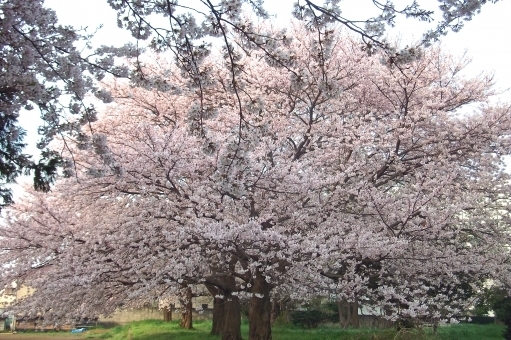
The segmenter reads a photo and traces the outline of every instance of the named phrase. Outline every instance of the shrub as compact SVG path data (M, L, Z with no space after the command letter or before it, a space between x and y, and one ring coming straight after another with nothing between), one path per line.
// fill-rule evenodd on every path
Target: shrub
M315 310L294 311L291 316L292 321L293 325L300 326L306 328L317 328L319 324L323 322L332 321L331 315L322 311L314 309Z
M503 335L506 340L511 340L511 297L504 297L494 302L494 305L493 305L496 316L501 321L506 325L506 329Z

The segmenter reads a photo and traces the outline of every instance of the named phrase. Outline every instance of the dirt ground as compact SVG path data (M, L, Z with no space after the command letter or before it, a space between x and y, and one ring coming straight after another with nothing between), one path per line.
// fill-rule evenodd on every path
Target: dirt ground
M64 332L60 333L50 333L52 334L44 333L39 334L35 333L18 333L14 334L10 333L0 333L0 340L35 340L39 339L44 340L54 339L63 340L76 340L83 339L86 333L78 334L72 334L69 332Z

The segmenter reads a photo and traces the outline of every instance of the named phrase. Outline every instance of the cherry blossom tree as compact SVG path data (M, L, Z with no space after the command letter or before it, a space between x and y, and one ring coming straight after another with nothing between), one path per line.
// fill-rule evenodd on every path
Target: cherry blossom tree
M355 125L343 133L356 147L343 147L347 152L338 156L332 154L324 158L348 168L328 187L324 202L332 201L333 219L328 223L328 214L323 216L323 228L332 223L332 233L323 232L326 238L316 243L339 242L331 247L341 254L339 262L331 262L323 274L336 280L337 288L343 295L351 291L354 295L345 297L353 302L362 297L373 300L391 302L394 306L380 306L385 310L397 308L402 316L408 313L404 298L371 298L370 288L381 291L385 289L384 278L398 279L391 284L393 291L398 285L398 281L407 283L401 288L408 291L415 283L423 288L416 290L431 300L419 307L442 305L434 299L444 298L450 294L439 294L436 288L450 281L451 285L442 286L447 292L465 276L460 273L477 272L471 267L473 250L467 238L475 238L487 245L485 258L488 263L504 264L505 260L497 255L500 241L507 238L506 222L495 223L492 218L507 210L508 175L502 174L503 165L496 157L507 153L503 135L495 140L487 139L494 129L500 129L508 124L508 107L484 108L482 112L468 114L463 119L458 112L461 105L482 100L489 94L490 79L464 80L458 75L465 63L446 57L431 57L440 51L428 50L421 61L402 66L386 61L391 65L389 71L373 77L370 91L360 85L356 89L358 98L370 93L370 106L364 108L366 125L356 118ZM492 238L499 234L497 243L486 239L478 232L464 226L471 211L476 211L481 203L488 208L486 218L490 219L479 226L490 226ZM427 258L432 267L428 269L443 283L428 282L434 286L427 290L422 274L427 265L416 265ZM444 252L437 260L432 251L443 242L445 251L454 244L456 249L447 257ZM346 235L339 235L339 217L334 213L340 209L344 210L349 218L344 217ZM397 272L405 276L403 268L411 270L404 281L391 269L393 260L401 263ZM441 227L443 232L451 231L446 240L431 231ZM459 256L456 273L444 269ZM481 280L495 269L488 266L488 272L479 270ZM476 149L472 133L476 133L481 149ZM456 298L450 295L450 306L454 308ZM364 245L377 239L377 247ZM363 291L355 292L352 285L363 287ZM420 314L416 311L409 311L413 318ZM467 246L460 246L462 238L466 240ZM384 274L387 264L392 273ZM364 281L373 284L359 286ZM329 210L323 205L322 214ZM422 301L417 295L413 301ZM433 241L432 249L426 245ZM412 278L419 280L412 284Z
M35 188L47 191L56 174L56 167L70 161L45 147L57 134L69 138L67 142L72 143L75 137L81 138L81 126L95 120L96 112L91 104L83 101L87 92L92 92L104 100L110 100L109 94L96 86L93 79L101 79L108 74L118 77L130 77L135 84L145 86L164 86L163 79L149 78L143 73L143 66L137 58L132 69L116 63L117 57L136 57L141 51L131 45L123 48L100 47L93 52L88 43L90 35L72 28L59 25L55 13L44 6L44 0L16 1L2 0L0 4L2 46L0 95L2 118L0 129L0 146L2 153L0 161L1 196L4 204L12 202L11 192L5 184L14 182L22 172L33 172ZM156 51L170 50L191 82L200 90L204 85L202 63L210 52L209 38L218 38L229 57L226 66L231 69L231 82L236 89L236 48L260 50L277 63L283 63L278 52L280 46L287 41L285 32L259 31L250 15L266 20L270 18L261 1L236 0L215 2L199 0L194 7L178 1L130 1L108 0L109 5L118 12L118 25L130 31L136 40L150 40L149 47ZM372 53L377 49L385 49L393 58L405 60L418 57L416 47L403 49L390 45L383 37L386 26L394 26L396 17L403 16L425 21L433 21L435 11L414 1L400 9L391 1L372 1L378 15L360 21L343 17L341 1L328 1L323 5L316 1L296 1L292 15L313 27L325 27L336 23L361 36L367 50ZM482 5L498 0L442 1L438 9L442 16L436 26L425 33L421 44L426 45L437 40L450 29L456 32L481 9ZM38 108L44 123L40 128L41 139L38 146L42 150L40 162L24 153L23 130L17 122L20 110ZM237 48L232 33L242 37ZM77 42L87 47L83 54L77 46ZM162 20L154 21L159 15L168 25L160 26Z
M59 25L55 12L44 6L44 1L38 0L21 1L1 0L0 5L0 76L0 194L3 205L12 202L11 191L6 184L14 182L19 175L29 172L33 172L35 189L48 191L57 174L57 167L65 161L58 153L47 148L48 143L56 136L75 136L79 134L82 126L95 120L96 114L94 106L84 100L87 93L92 92L105 101L111 99L94 83L95 79L101 79L108 74L120 77L129 76L128 68L116 61L116 57L134 56L138 53L133 46L128 45L122 48L100 47L94 50L88 45L91 35L72 27ZM32 110L38 108L43 124L39 129L41 137L37 147L42 150L40 160L34 160L31 155L25 154L23 139L25 133L18 123L20 110Z
M438 319L454 316L467 301L461 286L490 278L509 284L508 177L503 170L502 157L509 154L510 115L508 105L491 106L486 102L493 93L491 78L483 75L475 79L465 79L461 72L467 61L455 59L434 48L417 51L423 57L404 64L385 53L368 57L355 40L323 27L304 27L297 24L274 52L280 59L252 50L223 51L202 61L199 84L182 71L182 65L171 65L160 56L140 70L147 79L163 80L135 88L122 80L105 85L115 100L70 149L77 166L65 169L66 176L48 197L33 193L34 198L13 207L1 233L2 261L10 265L2 275L3 281L22 280L37 290L20 305L21 310L34 314L43 308L48 319L112 312L117 306L130 306L179 293L181 289L204 283L216 300L213 331L226 339L241 339L239 299L249 299L249 339L271 339L270 300L274 293L286 293L304 300L314 294L326 294L347 302L367 300L386 311L389 319L432 317ZM243 42L242 33L232 41Z

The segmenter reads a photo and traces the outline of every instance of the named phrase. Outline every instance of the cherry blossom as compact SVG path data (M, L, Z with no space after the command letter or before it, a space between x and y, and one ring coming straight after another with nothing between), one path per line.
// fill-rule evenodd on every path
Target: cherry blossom
M233 59L224 53L213 53L202 61L203 76L199 89L178 66L158 56L141 71L150 78L165 79L165 86L135 87L121 80L103 84L114 100L66 151L73 155L75 168L46 196L36 193L11 208L1 231L2 262L7 264L2 277L5 284L14 280L31 286L36 292L14 308L27 315L43 313L48 320L90 316L169 297L204 285L215 299L216 317L212 331L226 339L240 339L240 299L249 300L249 339L271 339L270 304L272 296L286 294L302 300L320 294L349 303L364 301L385 311L387 319L420 318L449 319L468 305L468 289L487 279L509 285L509 206L509 176L504 172L503 157L510 153L510 105L490 106L487 99L493 94L491 77L465 78L461 71L467 63L433 47L419 51L423 57L403 64L383 53L368 57L357 41L334 30L295 25L286 37L287 44L278 46L279 63L262 52L239 50L235 78L224 63Z

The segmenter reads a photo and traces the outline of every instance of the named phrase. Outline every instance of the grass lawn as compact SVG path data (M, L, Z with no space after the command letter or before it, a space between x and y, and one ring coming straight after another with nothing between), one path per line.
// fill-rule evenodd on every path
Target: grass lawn
M502 340L504 326L498 325L471 325L459 324L440 327L436 335L430 329L420 330L403 330L399 333L392 329L383 330L377 329L353 329L343 330L334 325L330 326L326 325L316 329L307 330L289 325L278 325L273 328L273 340L310 340L314 339L323 340L430 340ZM108 329L102 329L92 330L83 335L83 339L139 340L185 340L220 339L219 337L208 335L212 325L210 321L194 322L194 330L181 330L177 321L168 323L156 320L147 321L135 322L125 326ZM248 324L242 323L242 335L244 339L248 339Z

